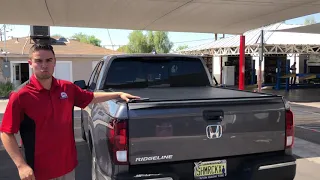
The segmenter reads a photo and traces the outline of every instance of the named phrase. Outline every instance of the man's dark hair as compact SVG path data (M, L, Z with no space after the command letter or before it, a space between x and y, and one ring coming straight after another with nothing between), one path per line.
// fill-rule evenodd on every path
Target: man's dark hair
M47 44L35 44L30 48L29 53L29 58L31 58L33 53L40 50L44 50L51 51L53 54L54 56L55 54L52 46Z

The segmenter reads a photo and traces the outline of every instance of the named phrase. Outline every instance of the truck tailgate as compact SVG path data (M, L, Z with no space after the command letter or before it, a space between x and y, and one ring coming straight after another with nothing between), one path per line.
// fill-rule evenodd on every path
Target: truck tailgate
M129 113L129 161L131 165L139 164L191 160L199 161L210 158L254 154L255 153L268 152L284 150L285 146L285 111L283 102L281 97L273 97L253 97L232 99L232 98L205 100L168 101L128 103Z

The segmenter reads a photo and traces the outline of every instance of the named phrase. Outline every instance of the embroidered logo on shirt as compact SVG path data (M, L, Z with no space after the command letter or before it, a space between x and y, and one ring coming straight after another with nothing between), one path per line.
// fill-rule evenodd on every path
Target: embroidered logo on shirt
M61 92L61 96L60 99L67 99L68 97L66 93L65 92Z

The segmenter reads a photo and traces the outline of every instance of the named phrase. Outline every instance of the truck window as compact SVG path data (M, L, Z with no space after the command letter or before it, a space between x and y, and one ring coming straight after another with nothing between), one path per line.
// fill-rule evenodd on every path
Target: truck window
M144 58L138 57L140 58L129 57L131 58L121 58L113 60L109 68L106 79L104 87L105 89L112 88L134 88L157 87L180 87L203 86L209 86L210 82L204 67L200 59L193 58L179 57L168 57L164 58L156 57Z
M96 66L91 76L88 85L89 83L89 90L93 90L91 91L95 90L97 82L97 80L99 76L103 63L103 61L100 61Z

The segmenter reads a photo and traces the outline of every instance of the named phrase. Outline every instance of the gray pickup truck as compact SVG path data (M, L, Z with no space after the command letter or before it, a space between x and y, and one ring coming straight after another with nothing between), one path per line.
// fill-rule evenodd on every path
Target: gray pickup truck
M269 179L282 180L293 180L296 173L296 161L292 153L292 148L294 141L293 115L287 102L282 96L234 90L220 87L213 84L211 76L201 57L194 56L167 54L131 54L106 56L96 66L87 84L82 79L74 83L85 90L98 92L103 91L107 92L120 91L143 97L139 100L133 99L128 103L119 99L112 100L96 104L91 104L81 110L82 138L87 141L92 157L92 180L104 180L109 179L116 180L155 179L160 180L219 179L228 180L232 179L259 180Z

